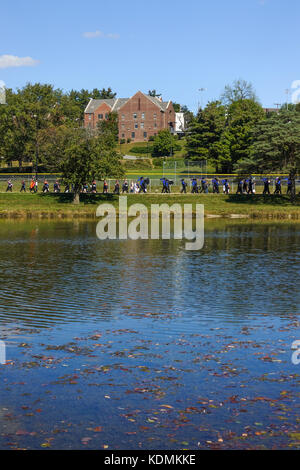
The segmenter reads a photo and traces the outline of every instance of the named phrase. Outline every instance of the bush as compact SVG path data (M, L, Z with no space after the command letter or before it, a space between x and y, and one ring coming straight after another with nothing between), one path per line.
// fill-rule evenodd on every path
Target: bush
M131 143L131 138L128 138L127 141L127 143Z
M31 173L35 175L35 166L26 166L22 167L16 166L18 167L10 167L0 168L0 173L4 174L9 173L26 173L31 174ZM49 170L46 166L42 165L39 165L38 168L38 173L49 172Z
M154 168L162 168L163 166L164 158L153 158L152 160Z
M131 148L129 152L131 154L136 154L147 155L149 153L150 156L153 150L153 146L148 146L148 149L147 146L139 147L140 146L135 146Z

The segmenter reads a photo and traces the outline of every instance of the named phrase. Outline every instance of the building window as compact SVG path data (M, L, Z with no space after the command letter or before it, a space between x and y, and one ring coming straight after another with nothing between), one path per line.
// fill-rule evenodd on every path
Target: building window
M123 134L122 132L122 138L126 137L125 136L124 132Z
M135 123L134 127L136 128L134 129L138 129L138 123Z
M154 123L154 127L156 128L157 127L157 123L155 121Z
M123 129L125 129L125 124L122 124L121 127Z
M134 139L135 137L135 132L132 132L131 134L131 138Z
M105 119L108 119L109 115L107 112L105 115Z
M140 125L141 129L145 128L144 127L144 122L141 122Z
M98 114L98 119L101 120L103 119L103 114Z
M133 116L134 119L137 119L137 113L134 113Z
M88 114L88 119L91 120L92 119L92 115L90 114Z
M147 132L144 132L144 138L147 138Z
M125 120L125 115L123 113L121 116L122 121L123 120Z
M155 120L157 118L157 114L155 112L153 116Z
M144 119L145 119L145 113L142 113L141 118Z

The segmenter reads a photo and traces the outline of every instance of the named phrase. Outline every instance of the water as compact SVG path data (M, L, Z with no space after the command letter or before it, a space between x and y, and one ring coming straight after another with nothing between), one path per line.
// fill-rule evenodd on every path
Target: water
M6 342L8 364L0 366L0 448L114 449L299 448L299 367L292 363L291 343L299 338L299 251L300 225L296 223L263 223L206 221L205 245L202 251L184 251L185 242L176 240L100 241L95 236L96 222L27 222L0 221L0 269L1 275L0 338Z

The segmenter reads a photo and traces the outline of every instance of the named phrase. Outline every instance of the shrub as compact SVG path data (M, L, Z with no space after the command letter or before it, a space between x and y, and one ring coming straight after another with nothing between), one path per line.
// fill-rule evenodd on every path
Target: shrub
M131 148L129 152L131 154L135 154L139 155L139 154L143 155L147 155L149 153L150 156L153 150L153 146L145 146L141 147L137 146L135 146Z
M136 170L152 169L153 167L150 159L140 159L136 160L128 160L124 161L123 159L123 163L125 170L133 170L138 169Z

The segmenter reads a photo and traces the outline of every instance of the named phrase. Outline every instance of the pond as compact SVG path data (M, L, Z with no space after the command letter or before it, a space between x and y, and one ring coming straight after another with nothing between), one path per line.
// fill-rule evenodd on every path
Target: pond
M97 240L96 222L76 221L0 221L0 270L1 274L0 339L5 342L7 363L0 366L0 449L216 449L299 448L300 365L292 363L292 343L300 338L299 300L299 257L300 223L289 223L212 220L205 223L205 245L201 251L186 251L184 240Z

